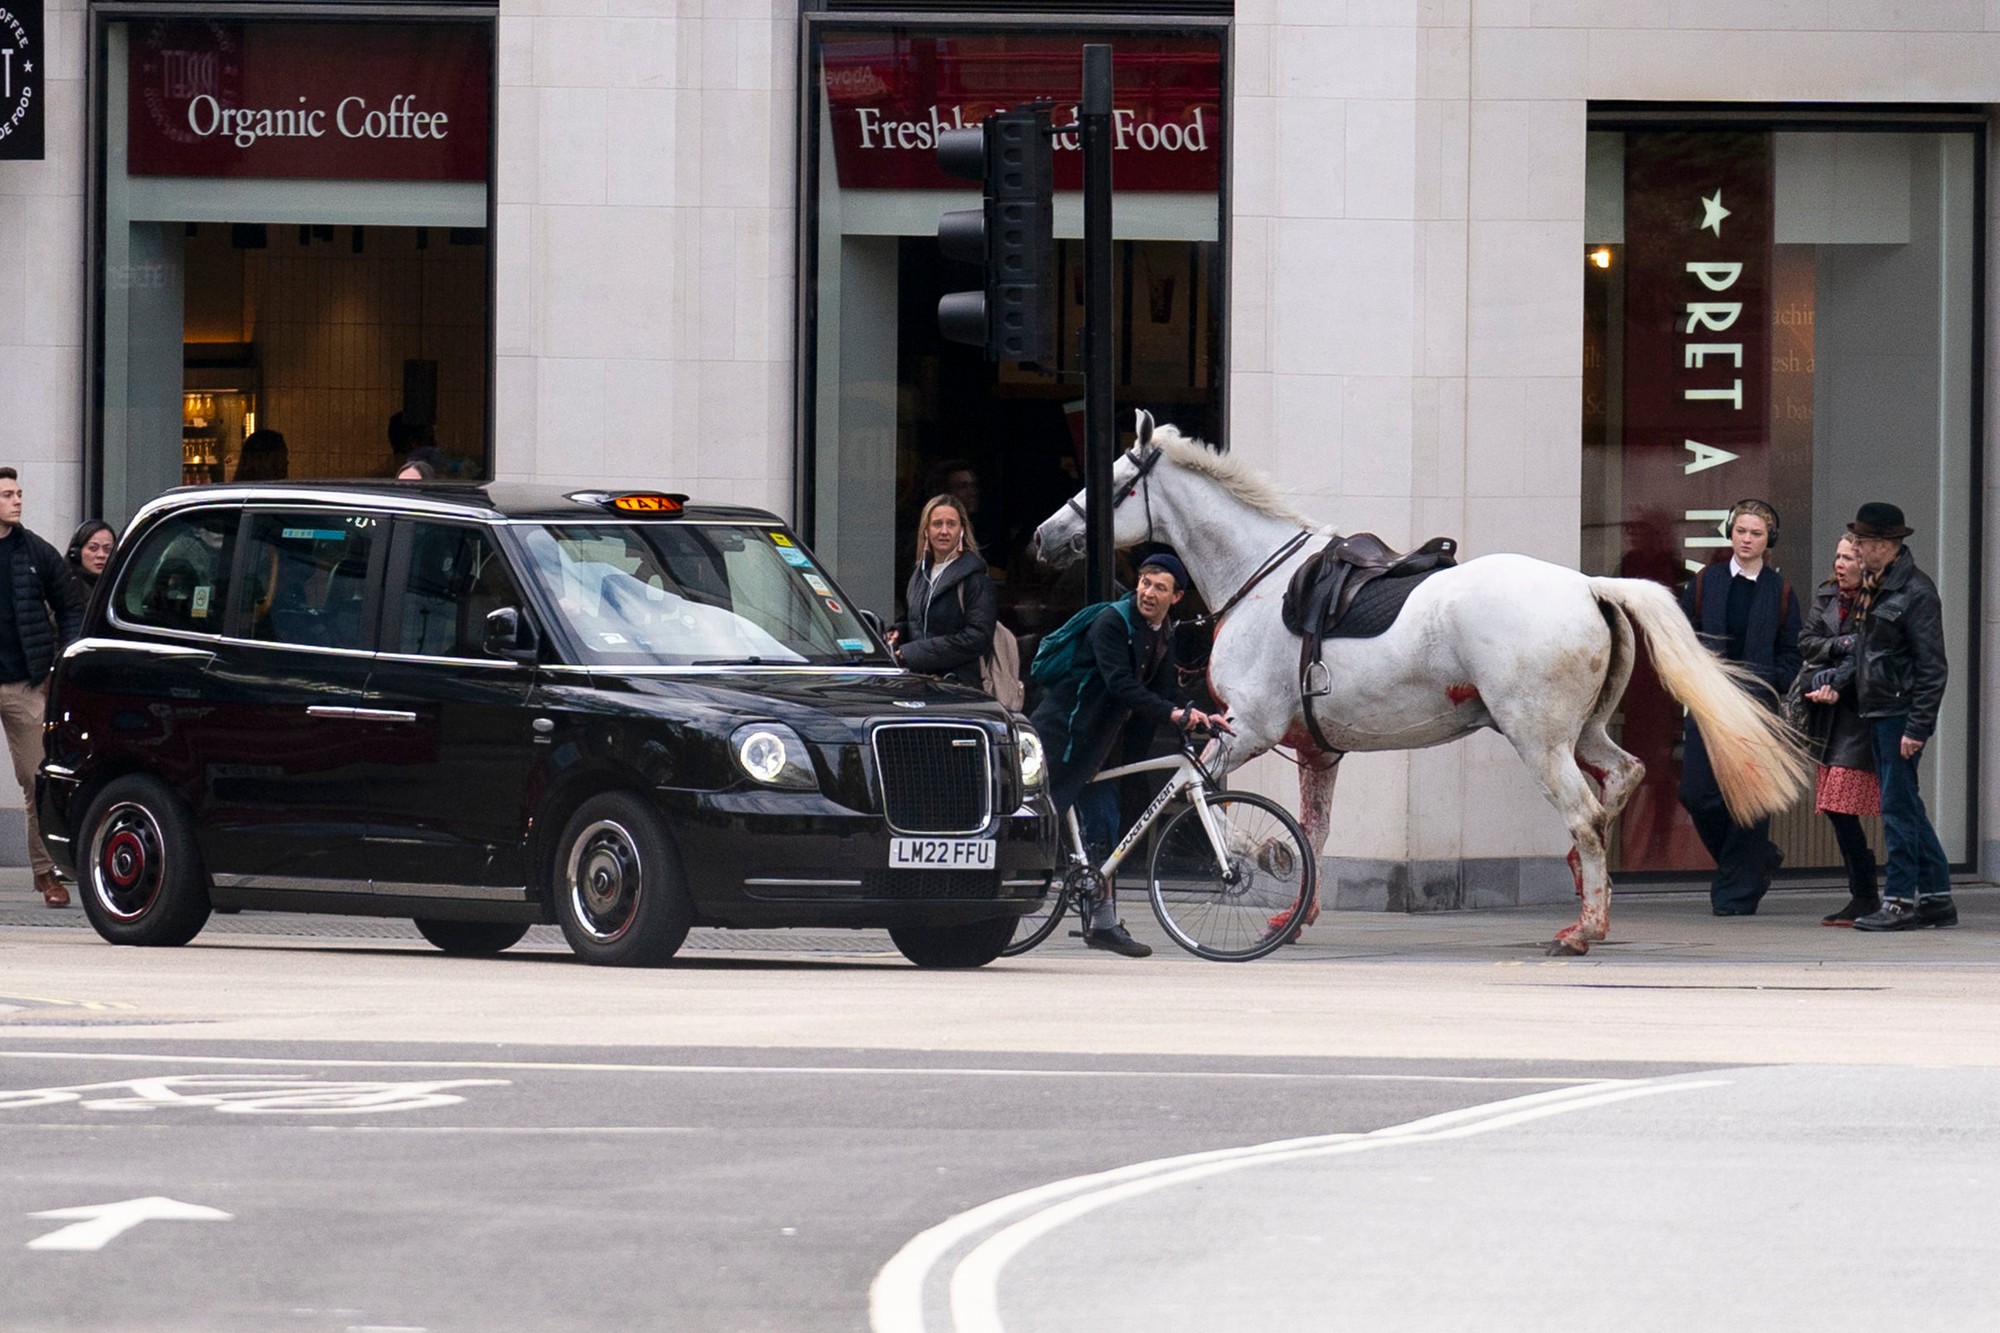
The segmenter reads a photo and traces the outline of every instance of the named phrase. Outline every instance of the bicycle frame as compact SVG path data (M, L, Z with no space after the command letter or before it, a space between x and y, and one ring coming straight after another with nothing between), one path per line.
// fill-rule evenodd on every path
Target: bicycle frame
M1206 795L1213 780L1197 756L1184 748L1179 756L1164 756L1100 771L1091 781L1092 785L1139 773L1172 770L1172 777L1116 845L1097 871L1109 887L1120 864L1155 822L1168 804L1183 791L1188 792L1221 868L1228 868L1227 854L1207 804ZM1088 866L1089 861L1073 806L1065 815L1073 859Z

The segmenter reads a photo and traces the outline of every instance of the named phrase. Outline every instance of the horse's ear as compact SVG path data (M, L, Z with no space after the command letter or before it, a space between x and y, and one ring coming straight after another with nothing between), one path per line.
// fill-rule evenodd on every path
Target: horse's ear
M1135 414L1135 444L1141 448L1150 443L1155 427L1154 419L1149 411L1139 408Z

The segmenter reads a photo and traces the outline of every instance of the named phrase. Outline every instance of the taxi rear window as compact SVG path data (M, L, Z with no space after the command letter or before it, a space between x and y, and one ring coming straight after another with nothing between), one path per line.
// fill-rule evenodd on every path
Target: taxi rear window
M152 528L127 564L112 607L125 622L153 628L216 635L222 634L238 510L204 510L168 517Z

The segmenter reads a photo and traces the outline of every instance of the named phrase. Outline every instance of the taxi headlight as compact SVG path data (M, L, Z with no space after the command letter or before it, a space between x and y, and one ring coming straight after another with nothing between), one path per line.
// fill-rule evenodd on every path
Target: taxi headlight
M1017 751L1022 782L1027 787L1040 787L1045 781L1045 769L1044 748L1037 733L1031 728L1023 727L1017 730Z
M755 723L739 728L732 736L732 747L738 764L748 776L765 785L786 788L811 789L818 787L810 759L803 743L790 728L777 723Z

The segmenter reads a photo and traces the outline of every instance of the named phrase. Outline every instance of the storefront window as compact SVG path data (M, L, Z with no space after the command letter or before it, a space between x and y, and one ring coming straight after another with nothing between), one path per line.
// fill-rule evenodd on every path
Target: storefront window
M100 512L116 525L163 488L233 479L387 477L415 449L442 475L483 476L489 455L490 295L487 232L493 42L491 21L353 23L161 19L105 23L96 67L103 88L97 341L102 387L96 413Z
M1115 143L1114 348L1118 420L1141 405L1192 434L1219 438L1224 300L1220 192L1225 141L1222 26L1137 30L856 26L833 20L808 26L806 287L803 345L807 515L815 545L861 605L891 613L914 558L916 517L926 498L949 489L968 501L976 536L1001 588L1002 618L1029 640L1081 603L1081 568L1060 583L1026 553L1033 527L1080 487L1083 395L1079 333L1082 309L1081 154L1074 136L1055 140L1059 306L1055 365L987 364L979 350L942 340L935 313L942 294L977 285L977 273L939 257L935 229L943 212L978 206L978 190L935 166L935 131L978 122L992 111L1047 97L1058 125L1073 123L1086 41L1113 46Z
M1588 572L1648 577L1677 587L1711 560L1730 558L1722 523L1735 500L1764 497L1782 516L1773 559L1806 607L1830 570L1836 540L1863 501L1890 500L1907 513L1915 556L1942 592L1952 677L1935 741L1923 751L1924 796L1949 856L1969 859L1977 528L1975 380L1979 316L1977 210L1983 149L1976 129L1601 128L1589 135L1585 262L1583 565ZM1625 871L1692 871L1710 864L1677 798L1682 714L1642 662L1621 711L1622 743L1647 765L1647 780L1622 817L1615 864ZM1772 826L1789 868L1840 865L1830 829L1808 798Z

